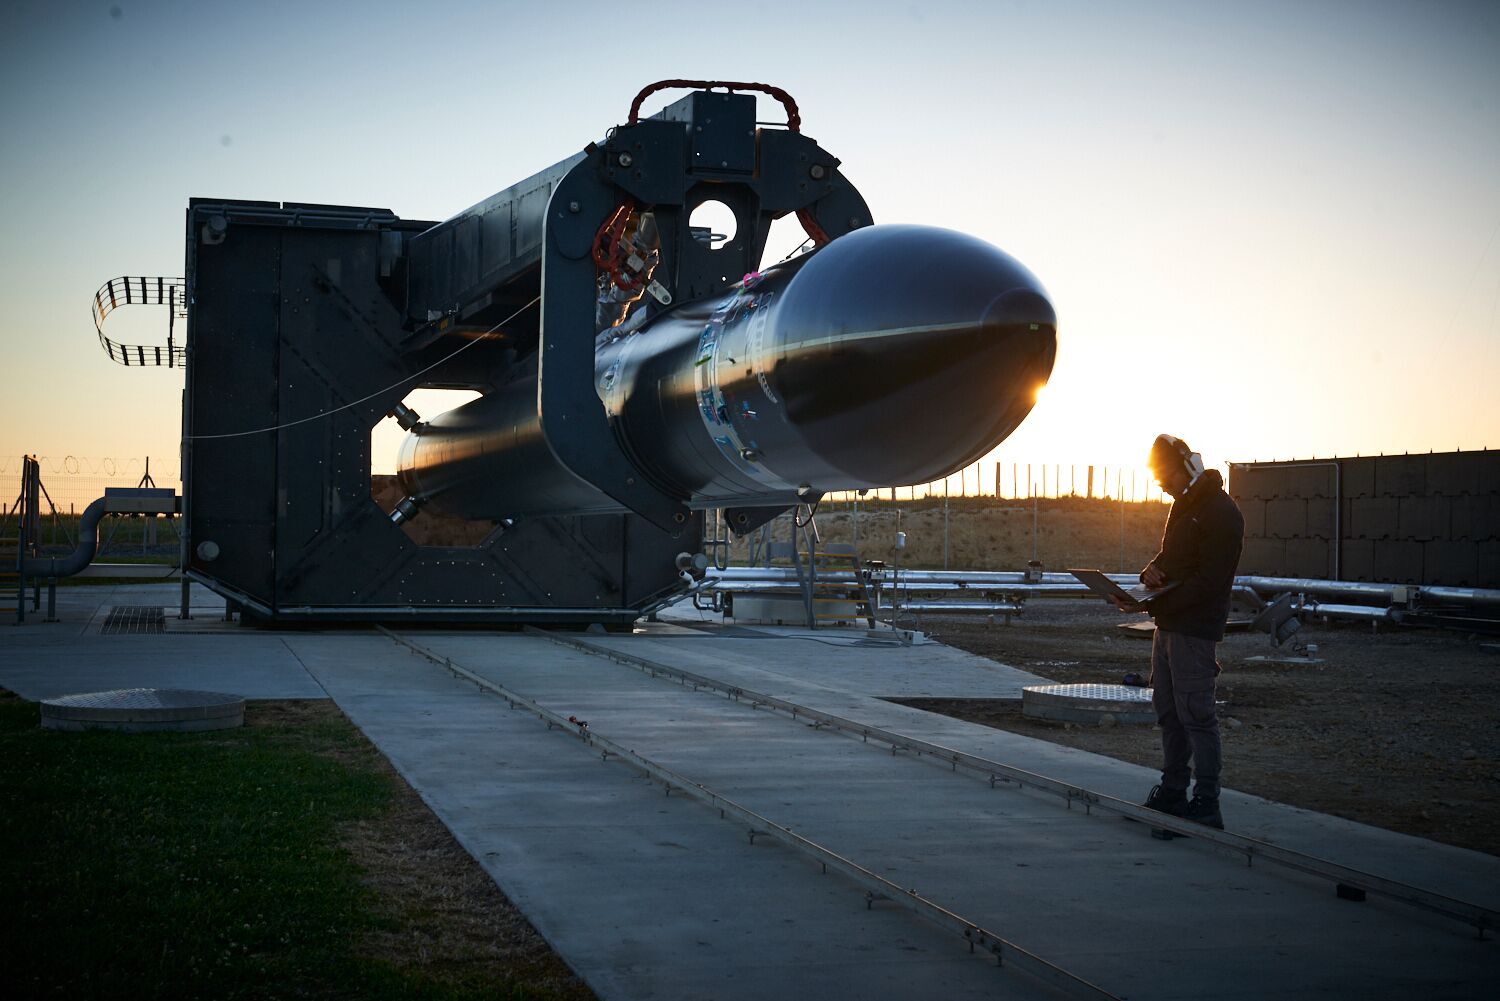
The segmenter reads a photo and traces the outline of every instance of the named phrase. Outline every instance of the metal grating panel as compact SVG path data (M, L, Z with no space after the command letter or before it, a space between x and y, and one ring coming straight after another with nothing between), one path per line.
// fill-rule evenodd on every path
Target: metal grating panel
M1074 722L1099 723L1150 723L1156 720L1151 689L1109 684L1061 684L1023 687L1023 716Z
M1095 702L1112 702L1150 705L1152 697L1151 689L1113 684L1079 683L1042 686L1030 686L1022 690L1057 698L1074 699Z
M101 634L154 633L165 633L165 618L163 606L115 606L110 611L101 630Z

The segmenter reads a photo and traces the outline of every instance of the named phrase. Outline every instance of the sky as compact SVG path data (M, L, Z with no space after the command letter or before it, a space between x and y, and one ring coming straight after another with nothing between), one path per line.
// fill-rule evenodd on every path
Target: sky
M98 347L88 309L94 290L114 275L181 275L184 209L192 196L384 206L407 218L443 219L576 151L625 117L636 90L663 77L756 80L783 86L800 102L805 132L836 156L879 222L924 223L974 233L1021 259L1047 286L1060 317L1058 362L1034 412L994 456L1001 462L1140 464L1155 434L1184 437L1212 463L1500 446L1500 4L1477 2L1093 2L763 3L740 7L659 1L637 11L617 3L199 2L10 2L0 40L0 456L153 457L153 468L174 467L180 426L181 371L119 368ZM111 315L105 332L128 342L164 340L165 311L139 307ZM384 433L374 463L389 470L398 434ZM679 94L649 100L648 115Z

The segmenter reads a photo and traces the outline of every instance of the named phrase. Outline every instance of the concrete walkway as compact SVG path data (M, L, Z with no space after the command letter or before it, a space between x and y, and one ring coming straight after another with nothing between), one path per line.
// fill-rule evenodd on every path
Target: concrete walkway
M100 601L58 626L0 629L0 683L30 697L83 688L152 684L226 688L255 697L331 697L380 748L564 957L603 998L942 998L1046 996L1027 978L968 953L961 941L885 901L868 908L862 891L804 858L683 796L669 796L623 763L605 761L575 737L474 688L382 637L357 632L223 633L97 636ZM1500 976L1500 947L1452 921L1379 900L1341 902L1325 882L1220 856L1200 842L1152 840L1141 825L1066 809L1059 799L982 781L662 679L525 634L412 632L413 640L592 728L994 931L1118 995L1134 998L1489 997ZM1144 768L881 701L880 696L1015 696L1033 677L947 648L858 645L851 637L783 630L705 632L668 623L634 636L588 637L621 650L1134 800L1156 779ZM1235 831L1500 908L1500 860L1228 792L1224 810ZM132 604L149 604L138 585L121 594Z

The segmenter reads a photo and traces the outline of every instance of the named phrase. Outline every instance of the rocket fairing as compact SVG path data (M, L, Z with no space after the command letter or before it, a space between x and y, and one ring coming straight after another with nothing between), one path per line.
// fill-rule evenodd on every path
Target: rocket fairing
M964 468L1004 440L1028 414L1055 361L1056 314L1040 282L1016 260L982 240L939 228L886 225L855 230L802 257L747 277L724 295L678 305L596 349L596 386L617 438L642 477L694 508L781 506L834 491L928 482ZM517 516L618 513L626 509L561 466L548 445L539 419L537 373L534 360L518 379L414 429L402 445L398 476L410 499L465 518L498 520Z

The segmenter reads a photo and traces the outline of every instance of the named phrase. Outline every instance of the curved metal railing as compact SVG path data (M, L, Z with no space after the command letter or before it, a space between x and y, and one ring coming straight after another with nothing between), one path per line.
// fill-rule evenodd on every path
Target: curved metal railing
M112 360L122 365L139 367L152 366L179 367L185 363L185 347L175 341L175 327L178 320L185 320L187 313L185 279L179 278L138 276L113 278L100 287L93 298L92 314L100 344ZM105 318L119 306L136 304L168 306L168 332L166 345L129 345L110 339L102 330Z

